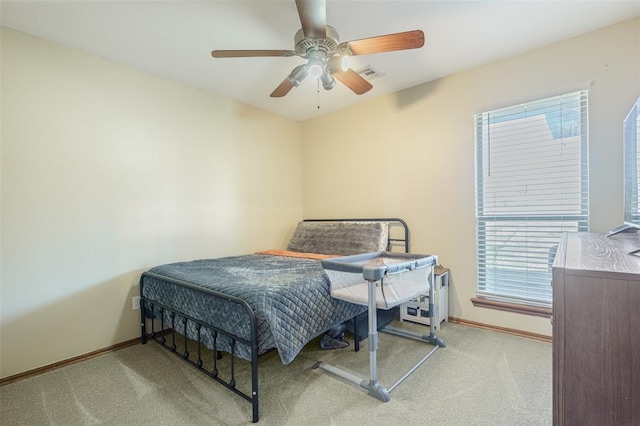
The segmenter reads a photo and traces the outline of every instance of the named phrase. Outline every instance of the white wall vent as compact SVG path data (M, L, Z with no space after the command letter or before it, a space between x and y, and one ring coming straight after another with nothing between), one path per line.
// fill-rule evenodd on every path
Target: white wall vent
M371 80L377 78L383 77L385 74L379 72L373 68L369 65L368 65L363 68L357 71L356 72L361 75L361 76L367 80Z

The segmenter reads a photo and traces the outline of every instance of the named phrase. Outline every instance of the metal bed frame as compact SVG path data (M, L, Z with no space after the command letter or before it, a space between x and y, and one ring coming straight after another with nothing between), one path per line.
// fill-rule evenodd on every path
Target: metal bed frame
M143 345L149 340L154 341L178 356L184 361L252 404L252 422L259 422L258 344L257 337L257 319L252 309L244 300L227 294L196 286L187 282L144 271L140 279L141 329L141 341ZM251 340L235 335L212 324L208 324L143 296L143 279L146 276L154 278L192 289L237 305L246 311L250 322ZM398 218L364 218L360 219L307 219L308 222L388 222L390 227L399 225L403 226L403 238L392 238L389 231L387 250L402 242L407 254L410 248L410 232L406 222ZM238 342L248 345L251 349L251 392L244 392L238 389L236 378L236 360L247 361L235 355L234 349ZM221 378L218 363L222 356L222 351L218 350L217 344L219 336L224 336L231 341L229 381ZM196 332L197 360L193 360L188 348L187 327L190 322L195 326ZM213 348L207 348L201 340L201 332L203 328L210 330L213 336ZM202 354L203 349L214 352L212 364L210 367L204 365ZM183 346L178 348L175 332L184 336ZM359 337L356 332L355 339L355 351L359 350ZM356 331L357 330L358 315L352 319ZM155 317L160 320L159 329L156 329ZM169 318L169 325L165 321L165 317ZM182 319L176 321L176 315ZM147 323L151 323L149 332ZM373 325L370 318L369 325Z

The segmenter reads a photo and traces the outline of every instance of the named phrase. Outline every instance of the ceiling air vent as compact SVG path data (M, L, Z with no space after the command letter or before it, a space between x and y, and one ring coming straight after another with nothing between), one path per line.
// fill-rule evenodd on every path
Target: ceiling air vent
M357 71L357 73L367 80L371 80L375 78L379 78L384 76L385 74L379 72L373 68L369 65Z

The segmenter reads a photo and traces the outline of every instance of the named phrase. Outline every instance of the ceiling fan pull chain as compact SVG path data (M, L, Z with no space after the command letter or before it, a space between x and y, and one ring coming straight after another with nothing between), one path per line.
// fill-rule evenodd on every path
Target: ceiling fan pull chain
M317 86L316 90L317 94L317 109L320 109L319 99L320 89L319 90L320 84L320 79L317 79L316 82L317 82Z

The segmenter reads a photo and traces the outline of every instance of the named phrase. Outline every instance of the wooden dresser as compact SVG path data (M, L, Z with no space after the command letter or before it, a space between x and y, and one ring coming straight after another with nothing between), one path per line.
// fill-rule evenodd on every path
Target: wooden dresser
M602 234L584 233L571 233L563 236L553 266L553 425L607 426L624 425L640 426L640 256L626 254L640 247L640 237L635 233L606 237Z

